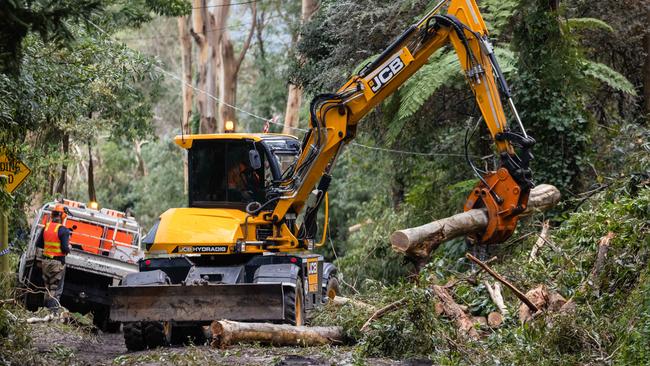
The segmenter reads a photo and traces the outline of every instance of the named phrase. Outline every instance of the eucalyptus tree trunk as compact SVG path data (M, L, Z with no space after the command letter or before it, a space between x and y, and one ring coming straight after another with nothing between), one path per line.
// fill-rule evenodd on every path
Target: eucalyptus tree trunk
M645 113L649 115L647 119L650 119L650 30L646 29L644 40L645 46L645 63L643 66L643 96L645 109ZM646 15L646 25L650 20L650 11L649 9Z
M182 74L182 99L183 107L181 124L182 134L191 133L190 123L192 111L192 101L193 95L192 82L192 47L190 29L188 26L190 19L188 16L178 17L179 42L181 46ZM188 166L187 155L184 153L183 161L184 183L184 193L188 193Z
M182 115L182 133L190 133L189 125L192 112L192 105L193 89L191 88L192 80L192 48L191 37L188 26L189 17L184 16L178 18L179 41L181 48L182 80L183 80L182 87L182 106L183 110Z
M94 166L93 161L92 148L90 143L88 143L88 166L87 181L89 201L92 202L97 202L96 193L94 182Z
M225 28L221 33L220 50L220 61L221 61L219 90L222 102L219 107L219 132L224 132L226 121L231 121L236 129L236 110L232 107L236 106L237 98L237 94L238 74L247 52L250 47L251 41L254 34L256 23L257 11L256 2L251 2L251 26L246 39L239 54L235 56L234 47L229 34ZM230 1L224 1L223 8L221 23L223 29L227 24L229 5Z
M290 83L288 93L284 124L283 133L290 134L299 126L299 112L302 101L303 91L301 87ZM318 8L318 4L316 0L302 0L302 7L301 22L303 25L309 21ZM293 46L295 46L301 37L297 36ZM302 58L299 54L298 59Z
M197 96L198 107L200 118L201 131L205 133L211 133L216 132L217 128L216 113L216 101L211 97L217 97L217 88L216 87L217 77L216 73L218 64L214 43L215 32L218 32L218 26L215 22L214 9L218 9L218 1L193 0L192 25L191 33L195 40L198 50L198 74L197 87L200 91Z
M58 193L64 196L67 194L66 184L67 176L67 159L69 155L69 146L70 138L68 133L63 133L62 143L63 161L61 164L60 174L55 188L54 193Z

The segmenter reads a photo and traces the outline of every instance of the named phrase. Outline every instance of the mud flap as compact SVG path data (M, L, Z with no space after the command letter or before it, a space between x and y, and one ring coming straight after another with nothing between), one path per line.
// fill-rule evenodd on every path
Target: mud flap
M229 284L186 286L180 285L118 286L108 288L112 298L110 318L114 321L126 322L147 321L205 322L222 319L241 321L282 321L284 317L284 291L294 291L294 287L288 284L275 283L271 284Z

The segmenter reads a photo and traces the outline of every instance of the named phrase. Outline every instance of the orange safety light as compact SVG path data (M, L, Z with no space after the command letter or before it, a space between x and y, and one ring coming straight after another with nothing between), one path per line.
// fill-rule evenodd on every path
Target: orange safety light
M234 122L229 120L225 122L225 131L226 133L230 133L234 132Z

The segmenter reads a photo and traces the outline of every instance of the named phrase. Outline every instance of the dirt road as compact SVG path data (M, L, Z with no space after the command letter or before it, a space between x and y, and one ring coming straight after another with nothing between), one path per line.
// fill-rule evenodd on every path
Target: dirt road
M329 365L429 365L427 361L397 361L386 359L359 359L351 347L271 347L256 345L243 345L231 347L224 350L216 349L206 345L166 348L137 352L128 352L124 345L122 333L100 333L94 334L69 325L48 323L46 324L34 324L32 335L37 351L46 353L48 359L70 365L195 365L201 364L242 366L247 365L284 365L288 366Z

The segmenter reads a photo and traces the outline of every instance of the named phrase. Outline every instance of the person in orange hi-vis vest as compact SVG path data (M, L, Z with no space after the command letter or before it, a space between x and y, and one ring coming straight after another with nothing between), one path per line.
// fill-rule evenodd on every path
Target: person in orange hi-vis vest
M44 305L51 311L56 314L60 311L60 299L63 289L65 273L65 257L70 251L69 239L71 231L63 225L66 215L62 204L57 204L52 211L50 221L46 223L38 238L36 246L43 249L42 266L42 275L46 293L44 297Z

